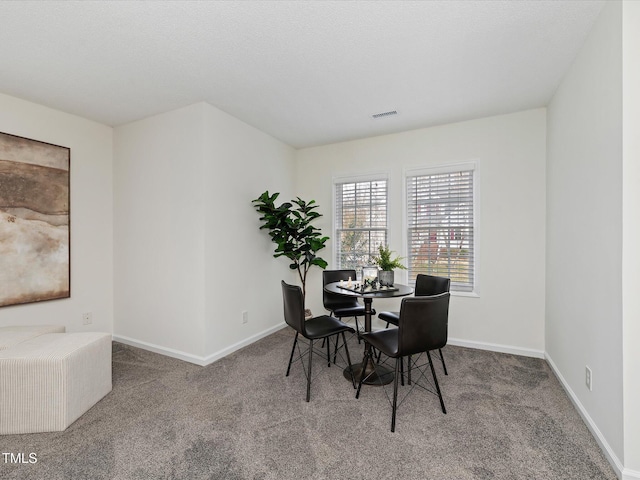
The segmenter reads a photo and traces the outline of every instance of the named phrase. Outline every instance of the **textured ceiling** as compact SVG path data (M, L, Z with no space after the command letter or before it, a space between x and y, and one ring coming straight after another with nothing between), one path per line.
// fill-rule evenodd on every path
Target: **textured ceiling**
M448 0L444 1L186 1L16 2L0 1L0 91L114 126L204 100L294 147L304 147L546 106L606 1L533 0L503 1ZM373 120L371 114L397 109L399 115Z

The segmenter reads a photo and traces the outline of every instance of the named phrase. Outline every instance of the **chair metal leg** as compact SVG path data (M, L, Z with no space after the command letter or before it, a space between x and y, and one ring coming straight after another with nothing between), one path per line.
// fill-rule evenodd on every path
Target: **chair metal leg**
M393 400L392 413L391 432L395 432L395 426L397 406L398 384L398 376L400 368L402 364L402 357L396 358L395 371L394 387Z
M435 386L440 400L442 410L444 414L446 414L446 410L441 392L437 379L434 367L433 366L431 357L429 351L426 351L427 355L432 374L434 381Z
M311 380L312 366L313 344L313 340L310 340L309 353L308 365L307 386L307 392L306 401L309 402L310 400L310 392Z
M325 342L328 342L328 337L327 339L326 337L322 339L321 349L322 348L326 347L325 346ZM330 316L334 316L334 312L332 311L330 311Z
M359 345L361 342L360 331L359 327L358 318L359 317L355 316L356 329L356 333Z
M299 333L297 331L295 336L293 345L287 370L286 375L287 376L289 376L291 366L294 353L296 346Z
M364 373L366 368L367 362L371 356L371 354L370 350L366 350L365 353L362 364L361 369L361 374L356 394L356 399L360 398L359 397L362 385L365 378L365 373Z
M378 352L377 361L378 365L380 363L381 353L382 352ZM388 328L390 324L391 323L387 322L385 328L385 329L389 329Z
M404 362L402 357L399 357L400 365L400 377L401 385L404 386Z
M356 388L354 375L353 368L351 367L351 363L350 356L346 340L345 333L341 332L346 355L347 359L347 365L348 363L350 370L351 368L351 376L352 384L354 389ZM336 335L336 350L337 352L337 348L338 338ZM334 358L334 364L335 362L335 356Z
M327 337L322 341L326 340L326 344L327 358L328 367L330 367L331 363L330 350L330 337Z
M412 362L411 355L409 355L408 358L408 385L411 385L412 381L411 376Z
M440 358L442 363L445 375L449 375L448 374L445 362L442 351L442 349L439 349Z

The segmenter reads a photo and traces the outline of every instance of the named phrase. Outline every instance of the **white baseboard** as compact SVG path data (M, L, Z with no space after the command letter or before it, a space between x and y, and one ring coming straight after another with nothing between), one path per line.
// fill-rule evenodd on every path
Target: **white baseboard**
M545 352L541 350L537 350L490 343L470 341L448 337L447 344L470 348L490 351L537 358L545 359Z
M193 363L198 365L205 366L214 362L239 349L244 347L285 327L287 325L283 322L277 325L245 339L221 350L205 357L198 356L177 350L134 339L124 336L114 334L113 338L115 341L161 354ZM536 350L488 343L449 338L447 343L452 345L497 352L537 358L545 358L544 352Z
M204 358L204 365L210 364L238 350L255 342L260 339L270 335L281 329L285 328L287 325L284 321L276 325L234 344Z
M112 335L113 340L118 342L178 359L202 366L208 365L218 360L275 332L285 327L286 323L282 322L275 326L265 330L212 354L205 357L195 355L166 347L146 342L115 334Z
M563 387L588 428L596 440L618 477L622 480L640 479L640 472L635 472L625 468L620 460L616 455L595 423L579 400L577 396L566 381L549 355L545 352L545 359Z

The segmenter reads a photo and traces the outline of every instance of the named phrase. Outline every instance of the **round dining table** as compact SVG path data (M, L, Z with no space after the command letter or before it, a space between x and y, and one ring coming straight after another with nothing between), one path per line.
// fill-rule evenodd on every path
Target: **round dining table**
M409 295L414 292L413 288L405 285L394 284L392 288L386 289L363 290L360 288L355 288L354 284L348 285L347 282L335 282L324 285L324 290L330 293L361 298L362 298L364 303L365 323L365 332L370 332L372 327L371 323L372 315L372 303L375 298L386 298L401 297ZM382 385L387 384L393 381L394 375L392 370L382 365L373 362L372 356L368 356L369 360L365 366L363 373L362 363L347 366L344 371L344 377L351 381L352 371L358 383L362 375L366 375L364 383L370 385ZM371 346L365 342L365 351L370 350Z

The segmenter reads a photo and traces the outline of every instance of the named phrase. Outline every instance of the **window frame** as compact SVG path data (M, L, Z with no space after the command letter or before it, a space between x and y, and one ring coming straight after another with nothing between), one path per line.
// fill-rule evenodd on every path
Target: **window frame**
M348 268L340 264L340 238L338 231L344 229L338 228L337 201L337 187L339 184L352 183L356 183L382 181L386 182L386 190L385 215L386 219L384 231L385 242L388 242L389 232L389 177L388 172L375 172L370 174L356 175L334 176L332 179L332 206L333 222L332 230L334 242L333 243L333 257L335 268L338 269ZM363 229L368 231L380 229Z
M480 173L479 160L473 159L468 161L427 166L405 168L403 172L403 180L402 184L403 194L403 243L405 250L404 254L409 268L411 260L410 255L411 249L409 243L408 193L408 179L412 177L469 171L473 172L472 186L473 190L473 220L472 227L474 232L472 246L474 252L472 269L473 281L470 291L455 290L453 280L451 284L451 296L479 297L481 280L479 264L480 239L479 214L480 210L479 195ZM406 275L407 281L411 286L415 286L415 281L409 281L410 274L408 269Z

